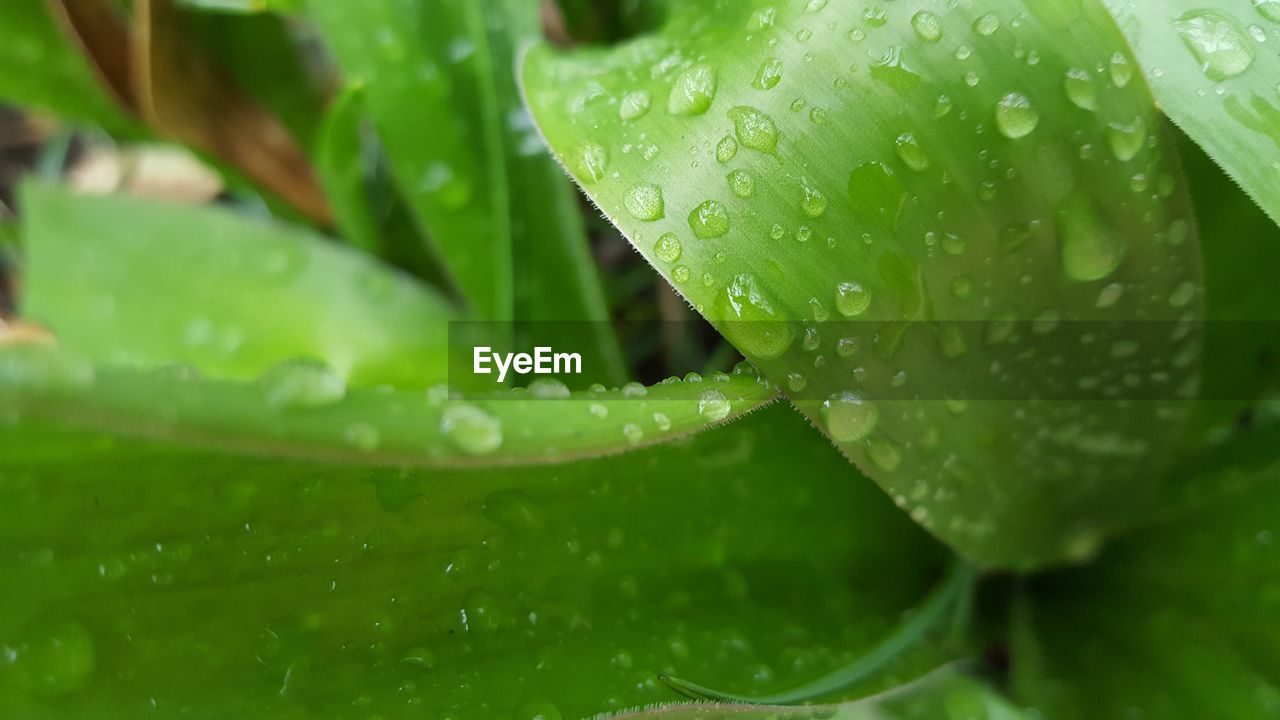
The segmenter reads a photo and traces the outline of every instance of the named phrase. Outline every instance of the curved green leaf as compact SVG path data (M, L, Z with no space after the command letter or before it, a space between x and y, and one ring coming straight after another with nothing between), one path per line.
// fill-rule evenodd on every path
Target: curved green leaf
M872 483L848 477L847 462L788 409L775 408L681 444L668 444L620 457L547 467L429 471L259 459L22 424L0 435L0 584L23 591L0 593L0 704L12 717L131 717L141 713L280 720L339 716L405 718L582 717L676 698L656 677L678 666L712 682L772 689L792 685L847 660L891 628L900 613L935 583L945 561L942 549L892 507ZM865 695L915 677L951 658L920 646L856 691ZM806 482L780 485L775 478L791 469L796 452L806 458Z
M980 563L1019 567L1089 557L1110 527L1140 511L1158 488L1161 466L1184 423L1185 409L1171 401L1194 391L1197 329L1160 323L1200 318L1200 269L1194 226L1174 148L1119 32L1104 8L1092 0L962 2L924 9L913 3L892 3L854 13L850 1L780 5L759 1L689 3L675 9L662 32L608 50L532 48L523 69L527 101L552 148L602 209L670 282L925 527ZM1143 402L1114 402L1127 386L1151 391Z
M65 347L96 360L142 366L185 362L213 376L249 379L280 362L302 357L326 362L352 385L394 384L401 387L425 387L446 379L447 322L454 316L449 304L430 290L360 254L280 224L249 220L224 211L112 197L80 197L54 187L29 183L22 196L26 266L22 311L26 318L49 325Z
M1274 221L1280 224L1280 98L1277 94L1280 60L1273 47L1280 39L1280 3L1267 0L1106 0L1133 47L1164 112L1213 157Z
M92 363L62 350L27 344L0 348L0 411L123 433L179 440L193 444L299 457L337 459L355 463L441 466L546 463L616 453L683 437L752 411L775 400L776 390L752 371L670 381L648 388L638 384L572 393L559 381L536 382L528 388L461 397L442 384L426 391L388 387L348 388L338 371L317 362L285 360L248 383L201 377L198 368L171 365L142 369Z

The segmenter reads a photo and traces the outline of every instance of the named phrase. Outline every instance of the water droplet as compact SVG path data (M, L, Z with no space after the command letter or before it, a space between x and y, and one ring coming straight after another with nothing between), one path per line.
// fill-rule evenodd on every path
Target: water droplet
M828 203L826 196L819 190L811 186L806 178L800 178L800 184L803 195L801 202L801 208L806 215L813 218L821 216L826 210Z
M483 515L491 521L518 536L529 537L539 535L546 528L546 521L543 511L525 492L515 489L494 491L484 499L481 509Z
M633 120L641 117L649 111L652 103L651 94L646 90L635 90L625 94L619 104L619 117L624 120Z
M1254 51L1244 33L1234 19L1222 13L1210 10L1198 10L1183 15L1173 22L1173 26L1180 36L1184 44L1198 62L1203 73L1212 81L1219 82L1241 75L1250 67L1254 60Z
M726 176L728 182L731 190L736 196L743 198L748 198L754 195L755 191L755 179L748 171L742 170L734 170Z
M372 452L378 449L381 442L381 437L377 428L367 422L356 422L347 426L343 432L343 438L346 443L364 452Z
M1181 308L1187 306L1195 296L1197 289L1195 284L1188 280L1184 280L1178 285L1170 295L1168 299L1170 306L1177 308Z
M630 187L624 194L624 204L629 213L638 220L649 222L661 219L665 214L665 208L662 190L656 185L648 183L639 183Z
M690 116L703 114L708 110L716 94L718 79L716 70L709 65L695 65L681 73L674 82L668 100L668 112L674 115Z
M690 271L688 267L683 265L677 265L672 270L672 275L673 279L678 285L688 281L690 275Z
M654 253L662 262L670 264L676 262L682 256L682 245L678 238L672 233L663 233L654 244Z
M688 222L695 236L702 239L709 239L723 236L730 230L730 222L728 212L721 202L713 200L707 200L695 208L688 217Z
M881 55L873 60L869 67L871 77L901 93L908 92L917 86L921 80L920 75L911 68L903 57L902 47L892 46Z
M953 277L950 287L953 296L960 300L968 299L972 294L973 286L973 280L967 275L961 274Z
M876 161L872 161L859 166L849 174L848 191L853 204L854 213L862 220L876 222L887 229L896 227L907 196L907 189L887 165Z
M570 397L571 393L568 387L562 381L551 378L538 378L530 382L527 389L531 397L542 400L549 399L565 399Z
M575 165L580 179L585 183L590 184L603 178L608 165L608 155L606 149L598 143L588 142L579 146L575 155L576 159Z
M343 399L346 393L346 382L334 369L319 361L304 359L285 360L271 367L258 378L256 386L269 406L277 410L296 408L314 408L333 404Z
M769 57L759 67L752 83L752 86L760 90L770 90L778 84L781 78L783 69L781 61L774 57Z
M778 131L772 119L766 114L754 108L746 106L737 106L729 109L728 114L734 124L736 137L740 143L746 147L768 154L773 154L776 150L778 138Z
M973 25L974 31L982 36L990 36L997 32L1000 26L999 18L993 14L987 13L978 18Z
M826 111L822 108L814 107L809 112L810 121L817 125L824 125L828 123Z
M1095 301L1095 308L1104 309L1112 307L1117 303L1122 296L1124 291L1124 286L1119 283L1111 283L1102 288Z
M860 344L857 338L848 337L837 340L837 354L842 358L849 358L857 354Z
M483 455L491 453L499 448L503 441L502 423L478 407L467 403L452 403L443 411L440 429L458 449L467 454L476 455Z
M866 443L867 452L873 462L884 471L893 472L899 465L901 461L901 454L897 447L889 440L881 438L869 438Z
M918 172L928 169L930 165L930 160L918 143L913 133L900 134L895 142L895 149L900 159L911 169Z
M1280 23L1280 0L1252 0L1255 9L1260 15L1270 21Z
M787 375L789 389L793 392L799 392L803 391L807 384L807 380L802 373L792 372Z
M1139 116L1129 123L1113 122L1108 125L1107 134L1108 142L1113 154L1119 161L1126 162L1133 159L1141 151L1147 140L1146 122Z
M913 28L916 33L923 41L932 43L940 40L943 35L942 21L938 15L929 11L919 11L912 17L911 22Z
M68 694L82 688L90 679L95 668L95 652L93 640L80 623L72 621L51 622L39 620L31 622L12 645L0 647L0 668L9 665L7 673L23 690L42 697L54 697Z
M853 317L863 314L868 308L871 301L870 292L857 282L841 282L836 289L835 305L839 313L846 317Z
M846 443L859 441L868 436L877 424L879 413L877 408L855 393L846 390L832 395L821 405L821 412L829 434L838 442Z
M627 423L622 430L624 436L630 444L635 445L641 442L644 437L644 431L637 423Z
M1067 71L1064 82L1064 90L1069 100L1078 107L1093 112L1098 108L1096 89L1091 77L1086 70L1074 68Z
M1039 121L1039 114L1025 95L1016 92L1005 95L996 106L995 119L997 127L1001 134L1010 139L1016 139L1024 137L1034 131Z
M782 355L794 340L794 331L789 323L779 320L771 299L751 274L743 273L734 277L721 299L721 316L728 322L725 329L731 340L747 355L768 359Z
M717 422L726 418L730 413L732 409L731 403L723 393L717 390L706 390L699 396L698 407L699 416L708 422Z
M1081 195L1073 195L1068 198L1056 214L1056 223L1061 245L1061 253L1064 271L1072 279L1083 281L1099 280L1111 274L1119 265L1125 254L1125 242L1095 212L1089 199Z
M717 143L715 154L717 161L722 164L731 161L736 155L738 151L738 142L733 136L725 136Z
M1127 86L1132 78L1134 70L1133 66L1123 53L1117 51L1111 58L1109 69L1110 74L1113 84L1118 88L1123 88Z

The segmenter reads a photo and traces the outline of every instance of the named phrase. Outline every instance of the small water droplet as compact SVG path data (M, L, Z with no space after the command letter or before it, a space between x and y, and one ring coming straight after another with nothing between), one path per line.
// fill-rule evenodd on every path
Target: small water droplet
M580 179L585 183L590 184L603 178L608 165L608 155L606 149L598 143L588 141L577 148L575 165Z
M872 78L887 85L900 93L908 92L917 86L921 80L921 76L909 66L903 56L903 49L897 46L892 46L873 60L868 69Z
M1198 62L1203 73L1212 81L1221 82L1243 74L1254 61L1254 51L1249 40L1234 19L1222 13L1211 10L1198 10L1184 14L1172 23L1187 48Z
M622 430L624 436L630 444L635 445L640 443L644 437L644 431L637 423L627 423Z
M729 109L728 114L733 123L738 141L744 146L768 154L773 154L776 150L778 139L777 127L768 115L754 108L746 106L737 106Z
M730 221L728 213L723 204L714 200L707 200L695 208L688 217L688 222L695 236L702 239L710 239L724 236L730 230Z
M1112 55L1110 62L1109 71L1113 84L1118 88L1123 88L1127 86L1132 78L1134 70L1133 65L1123 53L1118 51Z
M639 183L630 187L624 194L624 204L629 213L638 220L649 222L663 218L665 214L665 205L661 188L651 183Z
M835 304L839 313L846 317L853 317L863 314L868 308L871 301L871 294L859 282L840 282L836 289Z
M731 191L737 196L743 198L748 198L754 195L755 191L755 177L745 170L733 170L726 177Z
M1025 95L1016 92L1005 95L996 106L995 119L997 127L1001 134L1010 139L1017 139L1027 136L1037 127L1039 120L1039 114Z
M354 422L346 427L343 432L343 438L346 443L364 452L372 452L377 450L381 442L381 437L377 428L366 422Z
M466 403L452 403L443 411L440 429L458 449L467 454L476 455L483 455L491 453L499 448L503 441L502 423L479 407Z
M535 399L545 400L550 399L565 399L570 397L571 393L568 387L562 381L552 378L538 378L530 382L527 388L529 395Z
M698 407L699 416L708 422L717 422L726 418L730 413L732 409L731 403L723 393L717 390L706 390L699 396Z
M1096 89L1092 79L1086 70L1074 68L1067 71L1064 81L1064 90L1070 102L1082 109L1095 112L1098 107Z
M973 27L975 32L982 36L990 36L997 32L1000 26L1000 22L998 17L991 13L987 13L975 20Z
M930 43L937 42L943 37L943 30L941 18L935 13L923 10L916 13L911 20L912 27L920 39Z
M1178 285L1170 295L1168 299L1170 306L1177 308L1181 308L1186 306L1194 299L1197 289L1195 283L1188 280L1184 280Z
M894 471L899 465L902 459L899 449L888 439L872 437L866 441L867 452L872 461L881 469L888 472Z
M778 84L782 76L783 67L781 61L773 56L765 60L759 67L752 83L753 87L760 90L770 90Z
M1107 134L1108 142L1114 156L1124 163L1136 157L1147 141L1146 123L1142 116L1138 116L1129 123L1113 122L1108 125Z
M731 161L737 154L739 146L737 140L731 136L725 136L717 143L715 154L717 161L722 164Z
M821 405L821 412L829 433L835 441L845 443L858 441L868 436L878 423L879 413L877 408L857 394L849 391L842 391L832 395Z
M807 384L807 380L802 373L792 372L787 375L789 389L793 392L799 392L803 391Z
M319 361L306 359L285 360L271 367L258 378L256 386L269 406L277 410L297 408L315 408L337 403L346 396L346 382L334 369Z
M634 90L625 94L619 104L619 117L624 120L633 120L642 117L650 110L652 102L651 94L646 90Z
M800 185L803 195L801 202L801 208L806 215L813 218L821 216L826 210L828 203L826 196L819 190L815 188L808 182L807 178L800 178Z
M716 94L718 81L717 72L713 67L699 64L689 68L680 74L673 84L668 100L668 112L674 115L687 116L701 115L708 110Z
M662 262L670 264L678 261L682 254L682 245L678 238L672 233L663 233L654 244L654 253Z
M928 169L930 165L930 161L913 134L909 132L899 135L895 142L895 149L900 159L911 169L918 172Z

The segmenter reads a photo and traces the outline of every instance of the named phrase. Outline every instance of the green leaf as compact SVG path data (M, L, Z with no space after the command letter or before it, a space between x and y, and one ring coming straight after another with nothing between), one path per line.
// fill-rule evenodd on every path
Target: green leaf
M90 67L78 50L59 30L43 0L7 0L0 8L0 97L8 103L34 107L73 120L98 124L110 129L126 131L134 127L98 83Z
M70 352L39 346L22 345L0 350L0 408L12 413L109 431L184 441L192 444L297 457L338 459L346 462L435 466L528 464L606 455L678 439L741 416L775 400L776 391L752 372L668 382L647 388L634 382L619 389L572 393L559 381L536 381L529 388L460 396L442 385L427 390L349 387L337 370L316 361L284 360L248 383L202 377L196 368L174 365L143 369L92 363Z
M550 145L589 194L663 276L924 526L979 563L1022 568L1090 557L1107 532L1151 503L1187 412L1173 400L1194 390L1198 326L1173 333L1168 322L1201 318L1201 272L1193 222L1173 144L1131 57L1105 8L1091 0L971 3L928 9L895 2L851 18L840 3L813 2L780 8L760 2L696 2L675 8L663 31L611 48L562 52L540 45L526 55L523 73L527 100ZM1152 402L1116 403L1123 375L1151 393ZM1080 352L1081 341L1105 351Z
M1234 720L1273 718L1280 712L1280 626L1274 621L1280 611L1280 529L1276 509L1280 504L1280 469L1275 452L1280 436L1274 429L1224 449L1230 462L1199 471L1186 485L1199 489L1197 501L1114 544L1096 566L1029 582L1015 618L1013 649L1014 689L1017 698L1040 711L1041 716L1065 720L1146 717L1210 717ZM1269 461L1257 464L1258 452Z
M178 0L182 4L200 10L238 14L248 14L270 12L286 14L294 14L299 13L303 10L304 0Z
M49 325L65 346L94 360L143 366L172 363L189 364L212 376L251 379L276 363L302 357L326 362L349 384L425 387L446 378L447 321L453 316L448 305L428 289L362 255L284 225L249 220L225 211L117 198L79 197L51 186L32 184L24 186L25 318Z
M1139 0L1108 0L1109 6L1132 45L1164 112L1201 146L1264 209L1274 222L1280 223L1280 100L1275 92L1280 73L1280 57L1265 43L1280 41L1280 6L1272 0L1165 0L1156 3Z
M879 637L936 581L944 559L939 547L897 512L871 483L848 477L846 461L788 409L776 408L681 444L665 445L612 459L527 469L459 469L443 473L252 458L72 432L24 422L0 435L0 583L24 590L0 596L0 705L20 717L127 717L146 712L251 718L304 718L346 713L387 718L581 717L675 698L656 676L677 666L715 683L783 688L843 662ZM922 674L948 658L921 646L857 692L871 693ZM793 470L797 453L805 459L806 483L779 484L776 477Z
M334 213L336 226L343 238L360 249L376 254L382 244L378 222L374 216L368 195L367 178L371 170L364 139L363 90L358 86L350 86L334 99L326 111L317 142L317 170Z

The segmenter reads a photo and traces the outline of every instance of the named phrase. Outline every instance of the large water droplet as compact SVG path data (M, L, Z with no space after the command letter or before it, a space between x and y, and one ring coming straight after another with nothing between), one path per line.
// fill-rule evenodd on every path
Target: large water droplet
M769 57L763 62L758 69L755 77L752 82L752 86L760 90L769 90L776 86L781 79L783 68L781 61L773 57Z
M775 123L768 115L754 108L746 106L737 106L729 109L728 114L733 123L738 141L744 146L768 154L773 154L776 150L778 138L778 132Z
M1074 68L1067 71L1064 81L1064 90L1069 100L1078 107L1090 111L1094 111L1098 108L1096 88L1090 74L1085 70Z
M663 262L670 264L678 261L682 254L682 245L678 238L672 233L663 233L655 243L654 248L655 255Z
M835 304L839 313L846 317L853 317L863 314L868 308L871 301L870 292L857 282L841 282L836 289Z
M847 391L832 394L821 406L822 415L831 437L838 442L855 442L863 439L873 430L877 423L879 415L878 409L855 393Z
M1081 195L1073 195L1066 200L1055 216L1060 243L1064 271L1072 280L1091 281L1107 277L1118 267L1125 254L1125 244L1123 239L1112 230L1093 208L1090 199Z
M1147 139L1146 123L1143 117L1139 116L1129 123L1113 122L1108 125L1107 134L1108 142L1114 156L1121 161L1128 161L1134 158L1141 150L1145 144Z
M695 65L682 72L674 82L668 100L668 111L675 115L690 116L705 113L709 108L716 94L718 79L716 69L707 65Z
M1131 80L1134 72L1133 65L1123 53L1116 51L1110 60L1109 71L1113 84L1118 88L1125 88Z
M728 336L746 355L768 359L782 355L794 341L794 331L789 323L779 320L771 299L752 274L743 273L734 277L721 299L721 316L728 321L725 329Z
M703 239L709 239L723 236L730 230L730 220L727 210L722 203L714 200L707 200L695 208L688 217L688 222L696 237Z
M754 195L755 191L755 177L745 170L734 170L726 176L728 182L731 190L736 196L743 198L748 198Z
M1253 5L1259 14L1270 21L1280 23L1280 0L1253 0Z
M624 204L629 213L634 217L642 221L655 221L665 216L665 207L661 187L648 183L639 183L630 187L624 194Z
M499 448L504 440L501 422L478 407L467 403L452 403L443 411L441 422L441 430L458 449L465 453L473 455L483 455L491 453Z
M921 40L932 43L940 40L943 35L942 21L938 15L929 11L919 11L911 19L912 27Z
M292 359L276 364L261 375L255 384L269 406L275 409L304 408L322 407L342 400L346 393L346 382L334 369L319 361L306 359Z
M1183 15L1172 23L1185 45L1198 62L1203 73L1211 80L1219 82L1241 75L1250 67L1254 60L1254 52L1250 41L1235 20L1225 14L1211 10L1198 10Z
M1001 134L1011 139L1017 139L1027 136L1037 127L1039 120L1039 114L1026 96L1016 92L1005 95L996 106L995 119L997 127Z

